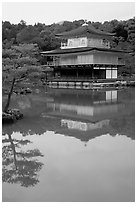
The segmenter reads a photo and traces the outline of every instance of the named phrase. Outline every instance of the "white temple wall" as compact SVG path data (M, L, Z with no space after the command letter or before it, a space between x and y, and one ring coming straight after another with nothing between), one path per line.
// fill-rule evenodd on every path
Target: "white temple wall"
M93 64L93 55L91 54L86 54L84 55L78 55L77 60L78 64Z
M95 53L93 56L93 63L96 64L108 64L117 65L118 63L118 57L116 55L107 53Z

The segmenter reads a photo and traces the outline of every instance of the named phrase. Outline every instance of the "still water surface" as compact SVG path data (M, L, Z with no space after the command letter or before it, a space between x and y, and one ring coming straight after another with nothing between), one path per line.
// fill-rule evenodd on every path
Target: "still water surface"
M100 91L78 90L61 90L48 89L50 90L39 89L33 90L33 94L22 96L12 96L11 107L20 109L24 115L23 119L14 124L8 125L3 125L3 201L8 202L13 202L18 201L29 202L51 201L55 202L60 201L68 202L77 201L103 202L122 201L134 201L135 193L135 127L135 119L134 115L135 109L135 98L134 89L130 88L128 89Z

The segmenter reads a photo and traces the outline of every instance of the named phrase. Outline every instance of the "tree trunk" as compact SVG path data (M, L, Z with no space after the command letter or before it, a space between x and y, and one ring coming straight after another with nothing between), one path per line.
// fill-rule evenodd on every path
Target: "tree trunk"
M17 170L17 161L16 157L17 153L16 152L15 145L12 138L11 139L11 135L8 135L10 143L11 143L11 147L13 152L14 158L14 162L16 170Z
M8 112L7 111L9 107L11 96L12 94L15 81L15 77L14 76L12 83L10 91L8 95L8 97L6 105L4 109L4 112Z

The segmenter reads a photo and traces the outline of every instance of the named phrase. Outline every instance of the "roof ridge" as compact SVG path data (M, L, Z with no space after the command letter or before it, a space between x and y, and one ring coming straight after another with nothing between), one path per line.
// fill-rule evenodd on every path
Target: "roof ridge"
M115 33L111 33L107 32L97 29L92 25L91 24L89 25L81 26L77 28L73 29L69 31L67 31L60 33L55 34L55 36L61 37L65 36L63 37L72 36L76 36L82 34L84 33L82 32L86 32L94 35L94 34L98 35L113 36L115 35Z

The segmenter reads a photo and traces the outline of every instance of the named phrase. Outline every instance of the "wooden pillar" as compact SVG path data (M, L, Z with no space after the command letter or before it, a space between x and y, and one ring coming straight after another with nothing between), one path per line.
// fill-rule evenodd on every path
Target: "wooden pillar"
M94 79L94 66L92 66L92 79Z
M112 78L112 64L111 66L111 80Z
M78 67L77 67L76 71L77 79L79 77L78 74Z
M85 80L85 69L83 65L83 76Z
M54 79L55 77L55 69L54 67L53 74Z

